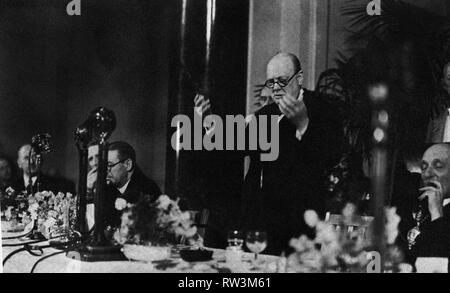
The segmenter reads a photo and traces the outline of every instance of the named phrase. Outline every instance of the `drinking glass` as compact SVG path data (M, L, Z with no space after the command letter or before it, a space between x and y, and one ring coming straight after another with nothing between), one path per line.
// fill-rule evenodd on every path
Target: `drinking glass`
M246 241L246 245L249 250L254 253L255 253L255 262L256 262L258 258L258 254L264 251L267 246L267 233L262 231L251 231L247 233Z
M242 231L236 230L231 230L233 231L229 231L227 236L228 244L229 247L234 247L240 249L241 249L244 243L244 235Z

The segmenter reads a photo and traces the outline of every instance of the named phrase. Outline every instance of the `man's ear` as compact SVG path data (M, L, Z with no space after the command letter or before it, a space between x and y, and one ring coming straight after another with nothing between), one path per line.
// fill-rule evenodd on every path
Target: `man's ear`
M300 71L297 76L296 78L297 82L300 86L302 86L304 78L303 71Z
M133 163L131 159L127 159L126 162L126 168L129 173L133 168L133 166L134 168Z

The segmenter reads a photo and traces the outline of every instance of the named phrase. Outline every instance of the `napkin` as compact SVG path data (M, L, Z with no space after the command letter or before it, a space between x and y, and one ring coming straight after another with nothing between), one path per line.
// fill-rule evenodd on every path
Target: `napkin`
M448 258L426 257L418 257L415 264L418 273L448 273Z

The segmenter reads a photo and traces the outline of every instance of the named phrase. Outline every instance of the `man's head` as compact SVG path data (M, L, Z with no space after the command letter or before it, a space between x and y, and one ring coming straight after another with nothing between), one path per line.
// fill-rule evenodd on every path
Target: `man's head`
M266 87L272 90L271 96L274 101L278 103L278 101L284 94L288 93L296 99L300 92L303 82L303 73L300 62L296 56L290 53L278 53L270 59L267 65L266 76Z
M31 153L31 165L29 164L30 162L30 155L31 145L27 144L21 147L18 151L18 155L17 162L18 166L25 174L33 176L37 174L38 170L37 159L34 150Z
M450 198L450 144L440 143L442 144L436 144L428 148L425 152L422 159L422 179L425 186L430 185L434 182L439 182L442 186L445 198Z
M443 74L442 83L445 89L450 89L450 62L449 62L444 66L443 70Z
M8 158L1 156L0 157L0 186L4 185L5 184L10 181L12 172L12 170L10 162Z
M88 158L89 168L92 169L96 169L98 165L98 163L99 149L98 144L93 144L88 146Z
M109 145L108 158L108 166L107 179L108 183L118 188L120 188L126 184L130 180L131 176L136 164L136 155L135 151L132 146L125 142L119 141L118 142L114 142Z

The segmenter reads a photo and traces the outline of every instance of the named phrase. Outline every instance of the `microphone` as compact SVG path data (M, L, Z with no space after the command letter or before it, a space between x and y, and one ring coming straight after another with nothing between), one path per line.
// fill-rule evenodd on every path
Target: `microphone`
M29 157L28 162L30 169L32 165L32 159L36 158L35 159L34 166L36 167L37 175L37 192L41 191L40 190L40 171L42 164L42 155L51 152L52 148L50 141L51 135L47 133L42 134L37 134L32 137L32 141L31 146L29 153ZM30 194L34 194L33 182L32 181L32 175L29 178L29 187ZM32 155L34 150L34 158Z
M45 154L51 152L52 148L51 141L50 143L51 135L47 133L43 133L45 134L37 134L32 137L32 141L31 146L37 155L40 154Z

